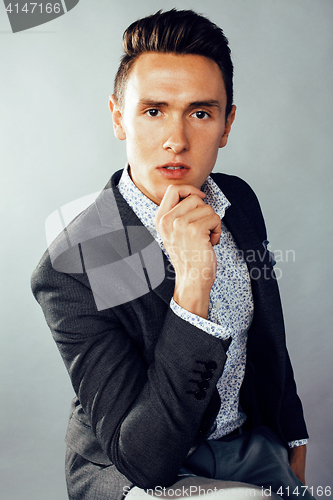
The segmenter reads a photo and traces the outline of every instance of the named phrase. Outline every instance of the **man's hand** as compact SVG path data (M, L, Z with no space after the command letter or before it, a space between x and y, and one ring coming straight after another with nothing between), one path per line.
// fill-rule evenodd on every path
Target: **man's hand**
M174 267L176 276L174 299L182 308L207 319L210 291L216 276L216 257L212 246L219 242L221 233L221 222L220 218L209 205L205 204L203 200L205 196L198 188L188 185L170 185L166 191L155 218L155 225L160 235Z
M301 480L304 485L305 485L305 473L306 445L302 445L291 449L290 451L290 455L289 460L290 466L297 478Z

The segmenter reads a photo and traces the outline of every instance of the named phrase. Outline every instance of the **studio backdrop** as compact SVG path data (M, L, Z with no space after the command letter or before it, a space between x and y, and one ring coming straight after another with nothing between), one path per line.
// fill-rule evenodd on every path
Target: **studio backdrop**
M321 487L332 486L333 471L332 404L333 304L332 281L332 174L333 2L329 0L155 0L98 0L60 0L56 2L0 2L0 17L1 238L0 431L0 470L1 498L8 500L66 500L64 471L65 435L73 390L64 366L39 307L30 292L30 276L47 246L45 221L60 208L86 196L100 191L114 172L124 167L126 160L125 144L114 138L108 101L121 54L121 40L124 29L136 19L163 9L193 9L207 16L223 29L230 42L235 70L235 101L237 112L227 147L221 151L214 171L238 175L246 180L258 195L266 221L270 246L276 257L276 268L284 310L288 345L310 435L306 479L318 499L321 495Z

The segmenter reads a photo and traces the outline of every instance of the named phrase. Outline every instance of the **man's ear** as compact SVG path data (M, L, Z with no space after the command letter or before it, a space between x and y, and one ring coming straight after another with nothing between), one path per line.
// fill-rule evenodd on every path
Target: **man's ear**
M236 108L234 104L227 118L223 134L221 138L219 148L223 148L227 143L229 134L230 133L232 124L235 118Z
M119 139L120 140L125 140L126 138L126 134L123 125L123 119L122 112L114 95L112 94L109 98L109 107L112 115L114 131L115 137Z

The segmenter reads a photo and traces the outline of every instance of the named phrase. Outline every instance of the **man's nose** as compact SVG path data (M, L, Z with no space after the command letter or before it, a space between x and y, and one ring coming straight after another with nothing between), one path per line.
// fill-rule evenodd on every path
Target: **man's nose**
M163 147L165 150L170 149L176 154L178 154L189 149L189 144L187 134L185 129L185 125L182 120L173 120L170 124L167 133L167 140L164 142Z

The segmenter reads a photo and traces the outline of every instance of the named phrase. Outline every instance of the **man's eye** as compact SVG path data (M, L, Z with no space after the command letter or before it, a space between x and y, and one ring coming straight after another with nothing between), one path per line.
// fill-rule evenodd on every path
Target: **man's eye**
M196 118L201 119L205 119L203 118L209 117L208 113L204 111L196 111L194 114Z
M160 110L155 108L151 109L150 109L146 111L146 114L148 114L148 116L154 117L159 116Z

